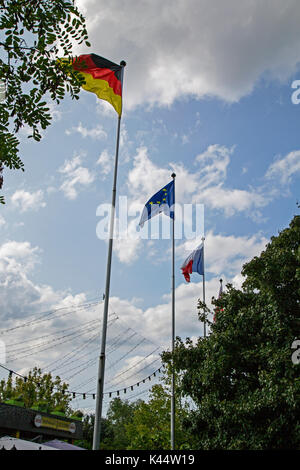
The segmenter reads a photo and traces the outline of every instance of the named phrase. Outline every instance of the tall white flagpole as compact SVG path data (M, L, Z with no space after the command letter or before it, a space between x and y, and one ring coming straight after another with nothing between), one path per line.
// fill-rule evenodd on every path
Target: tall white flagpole
M100 446L102 410L103 400L104 379L105 367L105 360L106 340L108 316L109 298L110 286L113 240L115 215L116 197L117 178L119 147L120 136L121 116L120 114L118 118L117 137L115 159L114 173L112 195L112 203L110 223L109 241L106 276L106 284L104 302L103 324L102 331L101 349L99 359L96 401L96 405L94 429L93 442L93 450L99 450ZM123 87L124 66L125 68L127 62L123 61L119 64L122 66L121 73L121 82Z
M176 174L174 173L170 176L172 176L174 184L174 201L173 214L174 214L172 222L172 355L174 354L175 338L175 182ZM174 450L175 448L175 380L174 363L174 359L172 359L172 372L171 395L171 449Z
M205 237L202 237L203 247L203 277L203 302L205 305L205 264L204 249L204 245ZM206 312L203 313L205 313L203 327L204 325L204 337L206 337Z

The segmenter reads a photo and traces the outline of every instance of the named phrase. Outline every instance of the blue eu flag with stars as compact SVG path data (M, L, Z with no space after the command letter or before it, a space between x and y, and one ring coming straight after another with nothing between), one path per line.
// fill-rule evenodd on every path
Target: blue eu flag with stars
M144 207L139 224L140 227L143 227L145 221L162 212L174 219L174 205L175 201L174 188L174 180L173 180L150 198Z

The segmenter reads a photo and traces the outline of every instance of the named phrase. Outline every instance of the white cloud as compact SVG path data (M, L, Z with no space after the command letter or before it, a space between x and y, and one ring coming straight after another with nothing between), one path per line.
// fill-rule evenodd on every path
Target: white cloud
M46 190L48 194L51 194L56 192L56 187L52 186L48 186Z
M251 259L255 256L259 255L266 245L268 241L267 239L259 234L255 234L251 236L240 236L216 234L211 230L206 236L205 245L205 262L207 272L220 276L226 274L231 276L238 275L242 268L243 264ZM177 251L178 255L181 255L183 260L200 244L201 240L197 239L198 240L186 241L177 247Z
M170 349L171 343L171 295L167 294L163 298L161 302L144 310L132 305L129 301L115 297L110 298L111 311L122 312L122 319L141 335L145 336L163 349ZM203 325L198 319L197 302L199 298L202 299L203 293L202 286L202 278L195 274L192 282L188 284L184 282L180 283L175 290L176 308L176 334L182 338L199 336L203 335ZM206 298L208 306L212 307L210 302L212 297L217 297L219 289L219 276L206 281ZM224 284L231 281L231 278L223 276Z
M240 273L243 264L255 256L259 255L264 248L268 240L258 234L250 237L243 237L227 236L211 232L206 236L205 247L205 260L207 268L207 273L211 273L216 276L206 282L206 297L209 307L212 296L217 297L219 289L219 278L223 277L224 285L229 282L233 282L235 286L240 287L242 280ZM127 305L124 301L114 298L112 304L115 311L122 311L123 318L139 331L146 331L149 338L165 347L169 347L170 343L171 294L166 294L163 299L165 301L143 311L139 308ZM203 332L203 325L197 320L197 300L202 297L202 278L197 274L193 274L191 283L187 285L184 281L176 287L176 334L183 337L190 336L200 336ZM193 241L184 244L178 247L176 257L182 256L182 260L198 244ZM177 272L175 277L180 280L182 275Z
M75 155L72 160L67 160L65 161L63 166L61 168L60 166L59 172L66 174L70 173L76 169L81 163L82 159L82 155Z
M152 162L148 154L148 149L145 147L139 147L133 159L133 168L129 171L128 176L127 183L130 194L134 202L138 202L145 204L146 200L162 187L169 181L171 181L171 173L175 172L177 174L176 183L176 200L181 203L186 202L191 202L190 197L196 191L199 185L197 174L191 172L181 164L176 164L170 163L168 168L162 168Z
M1 214L0 217L0 227L5 225L6 223L6 222L3 216Z
M11 201L14 206L20 209L21 212L25 212L31 210L37 210L46 206L46 204L44 201L44 194L42 190L38 190L35 192L31 193L27 191L23 190L17 190L11 197Z
M121 262L126 264L130 264L137 260L139 256L142 245L142 241L140 237L140 232L136 233L136 228L138 224L138 220L134 219L129 221L126 233L119 231L120 237L115 239L114 244L114 251L117 256ZM115 226L119 228L119 221L117 218Z
M22 269L26 272L31 270L35 265L38 261L37 255L41 252L37 246L33 248L29 242L24 242L8 241L0 246L0 260L5 260L9 268L12 272L15 270L19 270L22 263Z
M113 119L115 119L116 115L116 111L115 110L110 103L104 100L97 99L99 98L95 96L96 113L102 116L104 115Z
M127 163L130 161L131 155L130 157L130 152L133 142L129 140L128 132L126 127L123 122L121 125L120 134L120 150L121 162L123 163Z
M49 111L52 118L53 122L57 122L61 120L62 116L62 112L56 102L50 101L46 103L49 108Z
M81 122L79 122L79 124L75 127L70 128L72 129L68 129L64 132L68 135L72 135L70 134L78 132L83 138L89 137L93 139L105 140L107 137L107 133L106 133L101 125L98 125L94 128L88 129L83 126Z
M195 161L202 165L199 174L201 187L204 188L222 182L226 179L227 172L227 168L230 162L230 158L234 151L234 147L229 148L217 144L208 146L207 150L195 158Z
M170 169L160 167L153 162L148 155L147 147L139 147L133 159L133 166L128 175L127 182L129 194L128 205L129 214L134 214L143 207L147 200L170 180L173 170L177 174L176 181L176 201L180 204L196 203L203 204L207 208L222 211L225 216L229 217L242 212L256 220L260 217L259 209L269 203L271 197L269 193L265 194L262 189L241 189L225 187L228 166L235 147L229 148L216 144L210 146L195 158L195 171L190 171L182 163L169 164ZM128 237L124 233L122 238L116 240L115 247L116 253L120 261L128 264L133 262L138 258L143 242L136 232L137 220L129 220ZM180 223L181 217L178 211L177 219ZM184 224L189 223L185 218Z
M170 105L175 99L188 95L200 98L207 96L216 96L232 103L251 92L257 81L263 74L280 79L285 79L295 71L299 60L300 37L299 33L300 9L298 0L274 0L270 3L259 0L245 0L241 3L234 0L190 0L186 2L179 0L146 0L142 2L135 0L112 0L107 3L97 0L79 0L78 4L86 15L89 34L94 50L100 50L101 54L116 62L125 59L128 65L125 69L124 100L124 109L130 109L144 103Z
M101 173L105 176L109 174L111 172L113 164L113 160L106 149L103 151L102 151L100 155L98 161L97 159L96 165L99 165L101 169Z
M257 190L249 190L224 187L227 175L227 168L230 162L230 158L234 151L234 147L229 148L215 144L208 147L206 151L199 155L195 158L196 170L191 171L182 164L169 164L170 169L160 167L153 163L148 154L148 150L145 146L139 148L133 160L133 166L128 175L128 189L136 202L138 193L138 201L142 203L161 187L165 185L167 181L171 180L171 174L174 170L177 175L176 180L176 198L177 202L182 203L198 202L203 203L214 209L219 209L224 211L225 215L232 215L238 212L262 207L269 202L268 197Z
M201 202L210 208L224 211L225 216L231 216L238 212L249 211L250 216L257 213L255 210L268 204L269 198L266 194L262 194L261 189L249 189L249 190L233 188L228 188L224 187L227 175L227 169L230 163L231 157L234 153L235 147L227 148L227 147L215 144L208 147L206 151L196 157L196 162L201 166L197 174L199 191L193 196L193 202Z
M269 179L272 178L276 178L280 180L281 184L287 184L291 182L292 176L300 172L300 150L296 150L291 152L281 159L277 159L274 163L271 164L266 173L266 177Z
M83 292L79 294L75 295L74 296L70 294L67 295L56 303L55 308L57 309L71 307L75 307L86 302L86 296Z
M56 291L49 285L32 282L31 277L37 264L41 263L41 256L42 252L40 248L32 245L27 241L23 242L19 242L11 240L0 245L0 288L1 292L0 301L1 320L2 328L13 327L17 326L19 322L23 322L28 316L54 308L62 308L75 306L86 301L86 295L82 293L72 296L69 292L63 291ZM43 329L43 325L41 325L41 332Z
M93 182L95 178L94 174L90 172L88 168L81 166L82 156L76 155L73 159L65 161L63 166L57 170L64 175L65 179L60 187L60 188L68 199L72 200L76 199L79 191L84 187L89 186Z
M32 247L29 242L24 242L8 241L0 246L0 286L1 290L0 303L0 309L2 313L2 320L11 316L20 317L28 310L29 304L35 310L37 309L33 306L40 298L44 287L35 285L28 277L28 275L39 261L39 256L40 250L36 247Z
M183 145L187 144L190 140L190 138L187 134L183 134L181 137L181 140Z
M35 314L55 308L62 309L48 321L36 323L26 329L26 339L36 338L36 344L40 343L43 335L63 336L65 329L70 328L70 318L72 318L72 327L82 328L84 322L97 321L102 307L98 305L82 310L82 303L86 302L86 296L83 292L76 295L65 292L56 291L49 285L43 285L33 282L30 278L36 265L41 261L41 250L27 242L10 241L0 245L0 305L2 328L17 327L29 319ZM108 330L107 373L108 390L130 384L142 379L159 367L160 363L158 355L162 349L170 349L171 321L171 295L163 295L162 301L147 308L140 308L140 299L123 299L111 296L110 301L110 314L115 312L121 319L111 323ZM259 253L267 240L258 235L247 237L225 236L209 232L206 242L206 257L207 271L217 275L206 283L206 298L210 306L210 298L218 295L220 275L224 278L224 283L232 281L237 285L242 281L239 274L241 265L247 259ZM82 368L81 375L71 380L71 389L79 390L76 385L84 379L89 381L81 391L94 390L95 380L88 377L96 375L96 367L98 355L98 342L99 324L95 325L85 334L72 339L72 348L69 341L52 347L44 352L37 352L27 357L10 365L17 364L24 372L31 368L33 363L44 367L52 361L61 360L75 348L80 348L83 358L76 356L76 363L59 369L58 374L63 378L70 376L79 369L81 362L91 358L90 365ZM180 283L176 289L176 334L182 337L196 337L203 334L203 325L198 321L197 310L197 300L202 297L202 279L194 273L190 284L185 283L178 271L176 277ZM4 337L8 345L24 340L24 329L18 328L9 335ZM190 247L186 244L177 248L177 256L183 256ZM91 339L92 334L95 338L89 345L90 349L84 348L84 342ZM18 354L14 351L14 347L9 347L9 355L17 358ZM45 348L49 347L46 340ZM115 347L119 340L119 347ZM68 315L69 310L73 316Z
M195 199L204 203L209 207L224 211L225 216L231 216L238 212L250 211L248 213L250 217L257 215L257 211L252 212L254 208L260 208L266 206L269 201L269 197L260 193L256 190L249 190L251 191L236 189L229 189L223 188L221 184L217 186L205 189L201 194L197 195Z
M110 381L108 386L112 387L115 383L117 386L120 382L123 383L132 383L133 379L136 382L144 379L148 372L150 375L153 371L153 369L158 367L160 363L160 359L158 354L151 354L147 357L139 355L135 355L129 358L124 360L124 364ZM157 366L153 366L153 363L157 364ZM142 365L142 371L141 368L141 363Z

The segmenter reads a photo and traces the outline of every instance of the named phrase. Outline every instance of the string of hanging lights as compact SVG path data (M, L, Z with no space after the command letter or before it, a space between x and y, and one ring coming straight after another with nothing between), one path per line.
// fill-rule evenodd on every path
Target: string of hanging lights
M108 395L110 399L113 395L120 396L120 393L126 394L128 390L129 391L134 391L135 387L139 387L141 384L145 384L147 380L151 381L152 377L154 377L161 372L161 366L152 373L146 377L142 379L136 383L129 386L119 388L118 390L114 390L106 392L104 392L104 395ZM83 392L71 391L67 391L61 390L62 394L67 393L71 394L71 399L75 399L76 397L81 396L85 400L90 395L94 400L96 395L95 393ZM9 372L9 378L12 378L13 374L23 379L25 384L27 382L28 378L0 364L1 368ZM40 387L41 383L37 383L37 386ZM53 391L56 387L52 387Z

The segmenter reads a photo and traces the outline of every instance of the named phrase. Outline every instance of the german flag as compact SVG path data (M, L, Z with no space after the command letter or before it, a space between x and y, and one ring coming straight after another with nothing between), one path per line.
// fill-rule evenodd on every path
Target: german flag
M89 54L85 55L80 55L73 60L73 66L74 70L79 71L86 81L82 86L83 89L94 93L101 99L108 101L115 109L119 116L121 116L122 110L122 65L118 65L104 58L94 54Z

